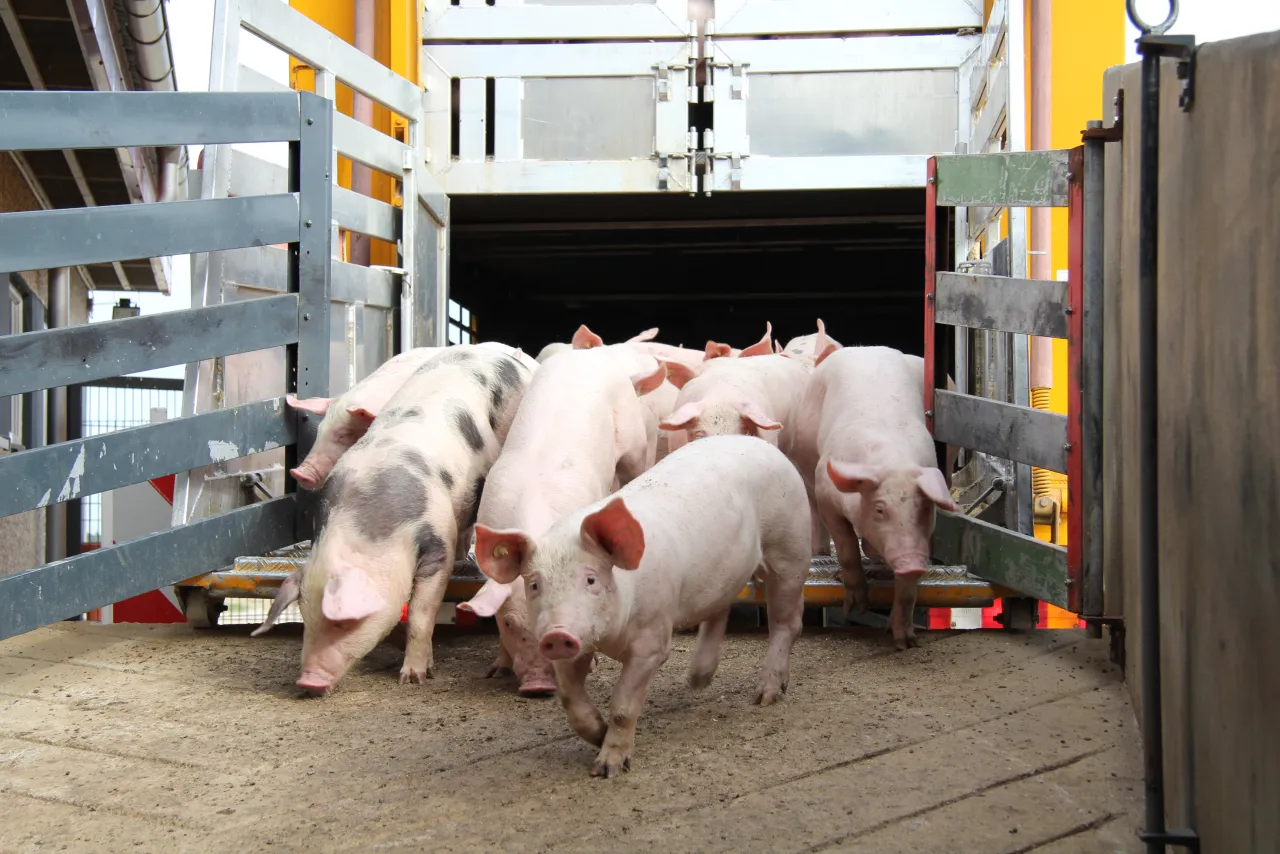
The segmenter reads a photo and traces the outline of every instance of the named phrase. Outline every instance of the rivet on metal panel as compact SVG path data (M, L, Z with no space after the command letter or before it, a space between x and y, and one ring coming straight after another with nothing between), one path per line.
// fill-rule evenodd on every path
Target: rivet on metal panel
M306 124L310 126L314 124L314 119L310 118L306 118Z
M305 226L309 228L311 227L313 223L312 220L309 219L305 221Z
M730 187L734 190L741 190L742 166L742 160L741 155L735 153L731 155L730 160L731 167L730 174Z

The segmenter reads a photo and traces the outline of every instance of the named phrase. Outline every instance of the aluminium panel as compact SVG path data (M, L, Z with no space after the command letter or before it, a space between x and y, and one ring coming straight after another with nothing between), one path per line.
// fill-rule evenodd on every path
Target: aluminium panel
M1053 412L937 389L935 393L934 437L937 441L991 454L995 456L1061 473L1066 472L1068 447L1066 416Z
M621 2L610 5L597 1L589 3L533 4L471 7L432 3L424 17L423 42L448 41L527 40L671 40L688 37L688 0L659 0L647 3Z
M936 278L936 322L969 328L1022 333L1053 338L1067 338L1068 286L1066 282L947 272L938 272Z
M241 353L292 343L298 336L297 297L289 293L257 300L0 337L0 397L133 373L176 364L188 363L231 353Z
M1066 207L1068 194L1068 167L1066 150L1016 151L998 153L943 156L938 157L938 204L948 206L1032 207L1049 206Z
M629 77L527 78L523 80L523 101L521 106L520 127L524 158L537 161L616 161L648 157L654 153L656 126L654 79L650 77ZM680 152L686 150L681 139Z
M932 542L932 556L938 560L967 567L970 573L1008 588L1021 594L1063 608L1067 605L1066 549L1062 547L975 518L939 510Z
M937 31L983 27L981 5L965 0L914 0L902 3L840 2L833 3L828 0L716 0L715 32L720 35L809 35L813 34L912 31Z

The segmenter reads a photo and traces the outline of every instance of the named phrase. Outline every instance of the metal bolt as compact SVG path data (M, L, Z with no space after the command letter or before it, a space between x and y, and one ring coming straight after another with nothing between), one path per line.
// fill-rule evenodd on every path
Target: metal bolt
M309 228L310 227L311 227L313 223L312 220L309 219L305 221L305 226Z
M929 409L931 410L926 410L925 414L927 418L932 418L934 413L933 410Z
M1069 452L1072 450L1073 446L1071 443L1068 443L1063 445L1064 452Z
M1074 314L1073 313L1073 309L1070 307L1065 307L1064 309L1064 313L1068 315Z
M936 182L936 176L929 176L928 179L928 183L931 184L935 184Z
M935 298L935 294L929 292L926 296L927 301L933 302Z
M314 120L311 118L307 118L306 120L306 124L310 126L314 124Z
M309 313L304 313L303 318L304 322L309 321L311 317Z
M1066 178L1069 182L1075 178L1075 173L1072 171L1068 171L1066 174Z

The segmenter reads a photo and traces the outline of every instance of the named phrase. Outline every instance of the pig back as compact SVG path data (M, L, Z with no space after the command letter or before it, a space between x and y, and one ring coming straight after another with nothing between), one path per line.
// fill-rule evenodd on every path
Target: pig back
M923 360L886 347L846 347L831 354L814 372L812 382L823 386L824 396L819 434L819 449L825 455L836 454L845 459L865 459L870 454L883 455L886 461L912 461L920 465L935 465L933 440L925 424L923 405Z
M748 436L715 436L685 445L618 492L645 532L645 553L639 570L632 574L637 604L678 598L679 624L685 624L732 599L769 554L792 547L808 548L810 519L803 481L786 456L772 445Z

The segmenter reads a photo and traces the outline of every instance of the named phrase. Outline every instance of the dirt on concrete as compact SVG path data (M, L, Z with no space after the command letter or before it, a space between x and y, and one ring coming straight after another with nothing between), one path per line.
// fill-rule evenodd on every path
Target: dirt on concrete
M437 631L435 679L425 686L398 685L399 652L384 644L351 672L329 698L303 698L296 686L301 627L287 626L252 640L244 626L197 633L185 626L100 626L65 622L0 644L0 851L436 851L889 852L1137 852L1142 792L1138 735L1122 684L1102 644L1073 631L925 633L920 648L897 654L880 632L807 629L794 650L789 695L775 707L749 704L767 641L763 633L730 634L713 685L696 693L683 682L694 637L681 634L648 696L630 773L606 781L588 776L596 750L573 734L557 701L519 698L511 681L482 678L496 648L496 636ZM604 658L589 684L602 708L619 667Z

